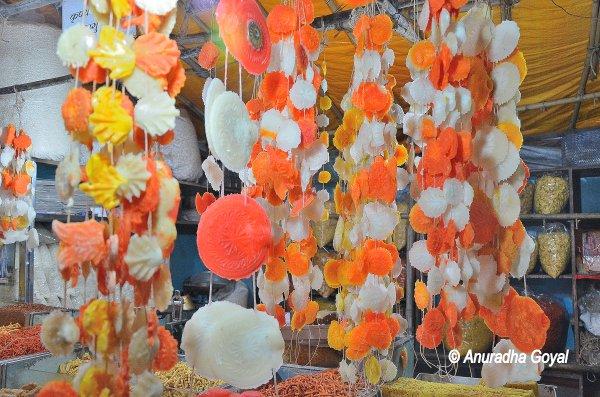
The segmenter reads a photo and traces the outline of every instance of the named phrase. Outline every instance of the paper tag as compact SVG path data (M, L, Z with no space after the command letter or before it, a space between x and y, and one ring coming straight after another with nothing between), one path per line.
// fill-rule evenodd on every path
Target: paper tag
M63 31L77 24L81 23L83 12L83 1L79 0L63 0L62 5L62 27ZM98 25L88 7L86 11L86 15L84 23L94 32L97 33Z

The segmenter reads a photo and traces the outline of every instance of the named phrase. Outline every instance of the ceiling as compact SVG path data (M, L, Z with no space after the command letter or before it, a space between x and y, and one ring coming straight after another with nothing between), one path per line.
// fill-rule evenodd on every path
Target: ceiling
M522 97L520 106L575 97L583 93L592 94L600 92L600 78L591 72L582 92L581 82L588 59L588 52L595 55L596 61L600 55L600 26L591 42L590 37L592 22L598 24L598 17L592 18L594 0L487 0L496 3L515 3L510 10L511 18L519 24L521 31L520 48L524 53L528 66L528 74L521 87ZM180 106L192 103L196 113L194 120L199 136L204 136L201 114L202 104L201 95L204 79L207 73L195 63L195 55L202 42L210 32L216 30L214 18L210 12L198 13L191 11L187 0L181 0L178 21L174 32L184 52L190 52L183 63L187 73L187 81L181 95ZM334 129L339 121L339 104L350 83L354 46L347 31L329 30L322 33L324 49L317 63L327 62L328 93L335 105L327 112L332 122L329 126ZM600 104L593 100L582 101L576 124L571 124L577 104L573 103L556 106L539 106L539 109L521 111L524 135L531 136L543 133L556 132L600 126ZM60 25L60 0L0 0L0 15L12 2L20 5L31 4L26 8L37 9L10 17ZM395 89L395 97L404 106L400 97L401 86L410 79L404 60L411 43L397 33L389 45L396 53L396 65L391 69L398 83ZM314 0L315 16L329 16L336 11L345 10L333 0ZM229 89L238 91L239 83L238 63L229 57L227 84ZM389 0L399 8L405 7L402 11L404 17L412 24L412 4L424 0ZM255 78L242 71L243 100L252 98ZM266 13L280 0L259 0ZM223 78L225 69L223 56L216 70L216 76ZM493 9L495 22L500 22L501 8L497 5Z
M589 35L592 20L597 23L597 19L591 19L593 0L521 0L511 8L512 19L519 24L521 31L520 47L527 61L528 74L521 87L522 99L519 105L526 105L578 96L581 80L588 53ZM330 30L322 34L326 46L317 63L327 62L327 77L330 97L337 106L350 83L354 46L346 32ZM523 132L527 135L570 130L575 103L556 106L549 106L545 109L526 110L520 113L523 124ZM398 82L395 90L396 98L400 98L400 88L411 78L403 62L412 43L396 34L390 45L396 55L396 65L391 69ZM591 99L582 103L575 129L581 129L600 125L600 104ZM204 79L196 76L189 70L187 83L182 93L202 109L201 93ZM238 65L230 58L228 69L228 87L237 91L239 86ZM331 15L333 11L324 0L314 0L316 16ZM244 100L251 98L254 78L243 71ZM600 82L592 72L585 87L585 93L600 93ZM204 31L190 16L187 22L188 34ZM215 23L209 12L195 15L208 27ZM267 12L280 1L274 0L261 0L261 4ZM327 112L335 128L337 119L335 108ZM215 73L220 77L224 77L224 67L222 59ZM494 19L499 23L501 11L500 7L494 7ZM336 3L327 0L334 8ZM178 26L185 26L182 19ZM413 3L408 0L404 3Z

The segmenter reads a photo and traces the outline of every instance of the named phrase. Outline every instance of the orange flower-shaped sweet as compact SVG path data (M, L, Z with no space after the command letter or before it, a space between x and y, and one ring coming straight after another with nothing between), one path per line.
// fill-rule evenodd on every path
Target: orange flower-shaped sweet
M73 134L73 138L77 141L90 147L93 139L89 132L89 117L93 111L92 106L92 96L91 92L81 87L70 90L62 106L61 110L66 130Z
M265 108L275 108L282 111L288 100L289 90L289 81L283 72L278 71L276 72L270 72L266 74L260 85L259 92L259 96L262 100Z
M409 221L412 228L418 233L425 234L429 233L430 228L433 226L433 220L425 215L421 208L417 203L411 209L409 215Z
M443 337L443 333L446 321L444 316L441 310L437 308L433 308L428 311L423 318L423 322L418 327L416 333L416 340L424 347L430 349L435 349L441 342Z
M508 324L507 320L510 315L511 305L513 299L518 296L517 292L511 287L508 293L504 298L502 304L499 309L495 312L483 306L479 306L479 316L484 319L484 321L489 329L496 335L503 338L509 337L510 335L508 328Z
M428 174L436 176L448 176L452 169L450 159L447 154L447 148L441 139L436 138L429 141L422 157L422 164L424 171Z
M388 42L392 37L393 27L393 23L390 17L386 14L378 14L371 18L370 22L369 35L370 41L376 46L381 46Z
M301 147L307 149L316 141L317 137L317 131L318 129L316 123L313 118L307 117L302 117L297 122L301 132Z
M368 334L368 329L364 324L360 324L355 327L347 334L346 339L346 347L347 345L346 355L348 359L356 361L360 360L366 356L370 350L370 347L367 342Z
M265 191L272 191L281 200L285 199L288 191L294 187L299 185L299 173L292 160L288 158L288 154L284 151L270 146L265 150L260 152L252 162L251 167L257 184L262 186ZM270 200L274 198L267 196Z
M313 2L312 0L296 0L293 4L300 25L309 25L314 21L315 17L315 12Z
M168 330L161 326L159 326L157 332L159 347L155 355L152 364L152 369L155 371L169 371L178 361L178 345L177 341Z
M167 74L176 64L179 58L180 52L175 41L162 34L156 32L152 32L141 36L136 39L133 45L135 53L135 59L136 65L150 75L156 77Z
M298 17L293 7L281 4L277 4L269 13L267 17L267 25L271 39L274 43L285 37L293 34L297 27Z
M392 103L392 96L382 85L372 82L362 82L353 94L351 100L353 105L364 112L367 117L372 118L376 116L380 117L387 113Z
M348 128L342 124L336 130L334 134L333 143L336 148L341 151L353 144L356 138L356 131Z
M397 188L396 171L396 163L394 159L384 160L382 156L377 156L370 167L361 171L354 180L351 187L352 197L356 206L360 200L380 200L386 203L391 203L395 200Z
M450 64L449 71L449 76L450 82L459 83L467 78L469 74L471 66L471 59L462 55L456 55L452 60Z
M390 329L390 323L386 314L382 313L367 312L364 316L364 323L362 324L367 330L366 342L369 347L382 350L388 349L395 335L393 335Z
M208 41L203 44L198 55L197 61L200 66L208 70L212 69L215 67L220 53L218 47L212 41Z
M259 311L261 311L269 314L275 317L277 320L279 324L280 328L285 326L286 325L285 318L285 310L279 305L275 305L274 311L273 315L272 313L268 313L267 308L265 304L258 304L256 308Z
M486 104L493 90L493 83L484 62L481 58L476 57L471 59L470 64L470 71L466 83L466 88L468 88L471 93L473 109L477 111L482 109Z
M171 97L176 97L181 91L185 83L186 79L185 69L183 67L178 61L171 69L166 76L167 86L166 88L168 93Z
M451 60L452 62L452 55L447 45L442 44L438 53L435 58L430 71L429 77L434 87L439 90L443 90L448 85L450 77L449 75Z
M533 350L542 348L546 342L547 332L550 326L550 320L536 301L529 297L517 296L512 298L506 320L508 336L517 349L525 353L531 353Z
M52 381L43 386L36 395L38 397L77 397L78 395L77 391L71 386L71 384L65 381Z
M282 281L287 274L287 269L286 264L281 258L277 257L272 257L268 259L265 268L265 278L270 281L277 282Z
M259 120L261 114L264 110L265 109L264 104L261 98L252 98L254 99L250 99L246 104L246 107L252 120Z
M399 258L399 255L397 250L393 244L389 244L379 240L367 239L364 244L362 253L364 257L364 261L367 272L380 276L388 275Z
M71 68L70 72L73 76L78 78L83 84L93 83L94 82L100 84L106 82L107 71L100 66L99 66L91 57L85 67L79 68Z
M480 190L476 190L475 192L473 201L470 208L470 221L473 227L474 233L474 242L480 244L488 244L494 237L499 227L498 221L490 199Z
M291 331L299 331L306 325L313 323L316 319L317 314L319 309L318 303L314 301L309 301L306 306L303 310L294 311L291 321Z
M334 190L334 196L335 212L342 216L348 216L352 214L355 208L353 203L353 199L350 192L342 192L341 187L338 183Z
M434 44L429 40L421 40L413 45L409 50L408 57L415 68L419 70L427 70L432 66L434 61L436 57L436 50Z
M299 32L299 37L301 45L305 48L307 52L312 53L319 49L320 41L319 35L316 29L309 25L305 25L300 28L298 34Z
M285 261L288 269L291 274L298 277L303 276L307 274L309 270L310 261L308 256L302 251L299 243L290 243L286 249L285 257Z

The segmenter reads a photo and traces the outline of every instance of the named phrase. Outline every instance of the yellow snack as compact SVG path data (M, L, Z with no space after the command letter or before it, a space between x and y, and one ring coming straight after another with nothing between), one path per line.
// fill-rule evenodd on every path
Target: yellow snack
M117 171L114 167L113 167L98 154L94 154L90 158L86 166L86 173L89 181L80 184L80 189L85 193L94 199L96 203L108 209L116 207L119 203L116 193L120 186L127 181Z
M97 140L102 144L109 142L115 145L121 144L126 140L133 128L133 119L122 106L123 97L121 92L109 87L102 87L94 93L92 100L93 106L93 112L90 116L89 120L93 127L93 133Z
M93 58L96 63L102 67L110 70L110 79L119 79L129 76L133 71L135 67L135 53L128 43L124 33L118 31L112 26L105 25L101 29L97 47L89 51L89 55ZM128 0L121 0L126 2Z

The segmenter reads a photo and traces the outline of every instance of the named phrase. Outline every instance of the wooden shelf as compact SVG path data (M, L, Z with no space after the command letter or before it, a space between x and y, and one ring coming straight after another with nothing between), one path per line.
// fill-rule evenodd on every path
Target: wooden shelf
M572 220L588 220L586 219L595 220L600 220L600 213L564 213L560 214L550 214L546 215L542 214L523 214L519 217L522 221L535 220L565 220L563 221Z

